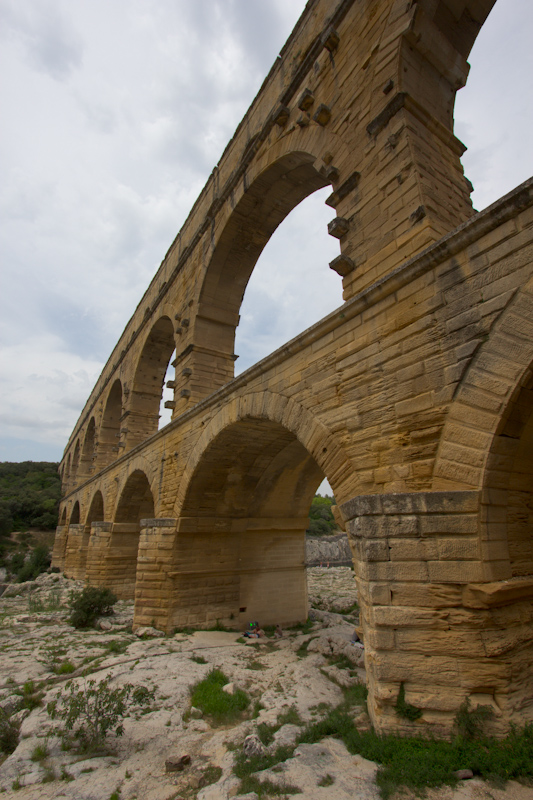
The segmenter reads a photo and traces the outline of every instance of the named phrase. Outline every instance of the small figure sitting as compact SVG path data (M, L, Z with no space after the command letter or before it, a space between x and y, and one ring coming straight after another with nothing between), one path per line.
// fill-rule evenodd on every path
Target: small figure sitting
M280 624L277 624L275 630L275 634L274 634L276 638L282 638L283 636L283 632L281 627Z
M256 621L249 624L249 629L244 632L244 637L249 638L260 638L260 632L259 623Z

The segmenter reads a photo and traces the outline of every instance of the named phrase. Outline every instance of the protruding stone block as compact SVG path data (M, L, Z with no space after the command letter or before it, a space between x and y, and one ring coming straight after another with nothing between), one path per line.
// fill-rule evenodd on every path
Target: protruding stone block
M298 99L297 105L300 110L305 112L309 110L313 105L315 100L314 93L307 87L302 93Z
M340 240L348 231L350 227L349 221L344 218L337 217L328 224L328 234Z
M290 115L290 109L284 105L280 105L274 114L274 123L282 128L286 125L289 119Z
M328 106L324 104L320 104L318 108L313 116L313 120L323 127L325 127L329 122L331 118L332 114L331 110Z
M355 264L352 259L347 256L341 255L329 263L329 267L334 271L338 273L342 278L353 272L355 268Z
M340 37L337 31L331 27L324 32L322 37L323 47L329 51L330 53L334 53L338 48L340 41Z

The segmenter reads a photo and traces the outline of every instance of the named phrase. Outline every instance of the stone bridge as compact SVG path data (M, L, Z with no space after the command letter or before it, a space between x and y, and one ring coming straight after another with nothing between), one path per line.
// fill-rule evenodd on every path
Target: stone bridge
M474 214L460 160L464 147L453 135L453 101L469 70L466 59L494 0L311 0L181 229L112 353L70 437L61 465L64 493L53 561L69 575L135 600L134 626L154 625L164 630L220 622L237 628L252 619L286 625L306 619L305 532L311 499L325 476L332 487L351 542L366 652L370 713L378 731L425 726L438 732L449 730L455 711L465 698L494 707L496 731L533 718L533 499L531 493L533 474L533 181L529 181L481 213ZM344 305L235 379L234 338L244 291L259 254L279 224L304 197L330 184L331 235L339 239L340 255L329 265L342 279ZM175 369L172 421L158 431L162 387L170 359ZM393 708L402 682L409 702L423 710L421 723L406 723Z

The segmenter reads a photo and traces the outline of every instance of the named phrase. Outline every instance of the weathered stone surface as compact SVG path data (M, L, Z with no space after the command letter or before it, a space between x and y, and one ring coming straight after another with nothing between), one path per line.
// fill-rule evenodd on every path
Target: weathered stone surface
M324 476L329 480L348 533L370 680L369 711L379 729L402 728L393 710L394 692L405 674L404 655L413 660L409 681L436 696L451 674L469 676L462 699L481 687L499 699L502 725L531 720L533 709L523 690L533 679L531 600L526 584L533 573L530 508L533 479L533 303L533 179L479 214L474 214L460 160L464 147L453 135L453 99L468 74L467 56L494 0L402 3L380 0L370 4L311 0L125 329L76 423L61 463L64 496L52 559L70 578L110 588L123 600L135 600L134 629L174 630L235 624L242 630L253 621L287 627L307 619L305 534L310 500ZM343 288L343 306L234 380L234 340L243 293L257 259L278 225L305 197L328 185L341 252L332 262ZM450 694L432 709L428 703L420 724L450 731L456 695ZM172 424L157 432L163 381L172 358ZM452 664L439 674L440 658Z

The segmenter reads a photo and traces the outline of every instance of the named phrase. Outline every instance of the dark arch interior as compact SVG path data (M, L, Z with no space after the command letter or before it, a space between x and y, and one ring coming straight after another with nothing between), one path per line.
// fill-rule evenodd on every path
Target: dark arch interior
M494 442L489 462L488 479L490 484L496 488L506 489L506 523L511 577L533 575L533 377L519 390L509 409L500 431Z
M276 423L259 419L247 419L234 424L220 433L207 449L196 469L185 498L175 552L176 580L173 604L174 625L196 624L207 625L218 619L234 626L257 620L264 624L290 624L307 619L307 595L305 565L305 533L311 501L324 476L318 464L291 432Z
M117 455L119 449L120 433L120 427L122 415L122 386L121 381L117 379L113 384L109 393L106 404L99 435L98 448L98 466L103 467L110 463Z
M225 429L208 448L196 470L188 489L182 512L183 516L197 515L222 517L275 516L306 516L317 487L325 477L317 464L292 433L276 423L266 420L249 419L234 424Z
M83 445L79 469L79 477L87 477L91 474L93 466L93 461L95 454L95 421L94 417L91 417L86 432Z
M73 507L72 514L71 512L69 523L72 524L79 524L80 520L80 506L78 501L77 500Z
M104 509L103 498L101 492L97 491L94 496L91 503L87 516L86 521L86 525L90 527L91 523L97 521L104 521Z
M141 470L137 470L128 478L120 499L115 516L115 523L133 523L137 526L142 518L154 518L154 504L151 489L145 474Z
M137 470L130 475L122 492L117 508L109 545L107 585L122 599L134 599L136 584L138 551L140 536L140 519L154 517L154 503L149 483L144 472Z

